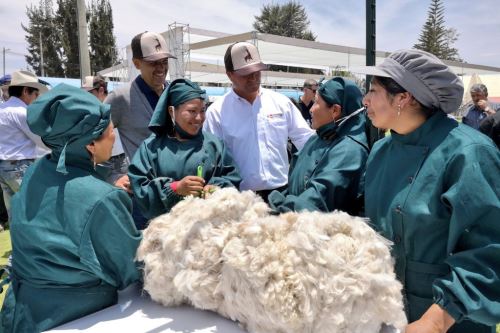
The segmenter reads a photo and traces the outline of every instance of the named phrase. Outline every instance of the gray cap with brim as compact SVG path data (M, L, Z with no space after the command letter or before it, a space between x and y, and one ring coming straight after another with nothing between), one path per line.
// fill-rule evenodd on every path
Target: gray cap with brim
M439 109L447 113L456 112L461 103L464 90L463 84L459 77L445 64L437 57L427 52L419 50L400 50L393 53L380 64L376 66L368 66L351 68L351 72L391 78L395 81L402 87L409 92L423 105L429 108Z

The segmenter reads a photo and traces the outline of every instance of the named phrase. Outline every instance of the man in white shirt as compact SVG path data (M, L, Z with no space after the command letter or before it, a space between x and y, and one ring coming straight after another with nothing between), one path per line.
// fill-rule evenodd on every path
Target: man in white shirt
M27 124L27 106L33 102L40 94L48 91L47 87L39 82L37 77L32 73L25 71L20 71L12 73L11 81L8 90L10 96L8 100L0 105L0 185L3 191L3 195L8 214L10 215L10 201L14 193L18 191L25 171L36 159L41 157L49 152L48 148L44 145L39 136L32 133Z
M267 71L267 66L261 60L258 50L253 44L246 42L238 42L229 46L224 57L226 73L232 83L232 89L208 108L204 125L204 129L219 137L225 142L232 154L242 176L241 190L252 190L258 192L267 202L267 196L272 190L281 188L287 185L289 166L287 152L287 142L289 137L299 151L313 133L299 111L288 97L268 89L260 87L262 69Z

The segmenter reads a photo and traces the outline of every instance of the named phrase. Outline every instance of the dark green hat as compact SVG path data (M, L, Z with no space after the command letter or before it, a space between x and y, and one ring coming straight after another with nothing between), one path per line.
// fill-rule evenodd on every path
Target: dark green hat
M48 92L37 98L33 103L28 106L27 118L27 122L32 132L40 136L43 142L50 148L56 156L59 155L57 167L57 171L66 174L66 155L67 151L82 150L82 147L101 136L110 123L110 105L101 103L96 97L84 90L65 84L59 84ZM83 154L88 154L85 150Z
M197 84L187 79L177 79L172 81L166 90L161 95L150 122L149 127L150 130L157 134L164 133L164 132L169 133L173 130L173 124L168 112L168 107L172 106L176 107L192 99L206 99L206 91L201 89Z
M342 108L342 116L347 116L362 107L362 94L360 90L354 82L340 77L335 77L330 80L322 84L318 90L318 92L323 99L328 103L333 105L338 103Z

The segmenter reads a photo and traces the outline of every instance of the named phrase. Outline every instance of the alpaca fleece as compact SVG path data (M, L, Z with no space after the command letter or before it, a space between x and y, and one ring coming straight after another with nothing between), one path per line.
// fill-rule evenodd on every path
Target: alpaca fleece
M406 325L401 292L401 284L396 280L388 242L369 227L365 220L341 212L327 213L311 212L289 213L278 216L270 215L268 206L252 191L240 192L234 189L221 189L206 199L189 197L177 204L170 212L153 220L144 232L143 240L137 252L137 259L144 262L144 288L154 300L166 306L188 303L198 308L211 310L239 322L250 332L317 333L330 332L361 333L378 332L383 322L401 329Z

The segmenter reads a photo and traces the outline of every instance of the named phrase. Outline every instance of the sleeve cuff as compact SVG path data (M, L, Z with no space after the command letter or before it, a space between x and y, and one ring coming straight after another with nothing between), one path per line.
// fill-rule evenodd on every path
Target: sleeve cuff
M171 190L177 194L178 181L173 181L175 182L170 183L170 188L173 189Z
M439 297L435 297L434 302L447 312L457 323L463 321L464 317L463 313L459 310L458 306L452 302L446 300L441 296L437 296Z

